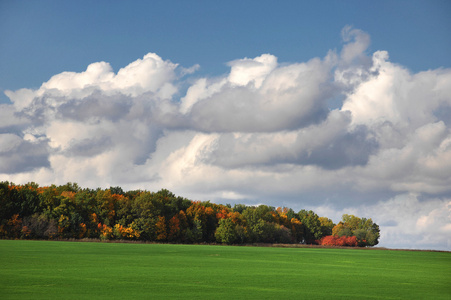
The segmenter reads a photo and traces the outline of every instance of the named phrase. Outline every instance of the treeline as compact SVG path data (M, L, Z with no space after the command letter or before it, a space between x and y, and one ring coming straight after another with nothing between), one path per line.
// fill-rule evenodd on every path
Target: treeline
M76 239L91 238L105 240L135 240L180 243L212 243L216 242L228 244L261 243L302 243L344 246L373 246L379 243L379 226L370 219L362 218L351 215L343 215L342 221L335 225L328 217L320 217L312 211L302 210L296 213L290 208L276 208L269 206L224 205L190 200L177 196L165 189L155 192L136 190L124 192L121 187L112 187L108 189L82 189L75 183L58 186L39 187L36 183L17 185L7 182L0 182L0 239Z

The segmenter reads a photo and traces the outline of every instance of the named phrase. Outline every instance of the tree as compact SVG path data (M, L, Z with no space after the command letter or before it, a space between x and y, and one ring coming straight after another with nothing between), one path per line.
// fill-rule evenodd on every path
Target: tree
M363 218L362 221L361 229L366 231L366 235L365 240L366 238L366 244L369 246L374 246L378 244L380 236L380 229L378 225L371 220L373 219L367 219Z
M333 228L332 233L335 236L348 236L346 237L354 236L356 237L359 245L362 246L373 246L378 244L378 240L380 236L379 226L372 221L372 219L360 218L353 215L344 214L341 221Z
M2 224L0 228L0 237L2 237L18 239L22 236L22 220L19 216L19 214L14 214L10 219L5 222L7 224Z
M301 221L295 218L292 218L290 221L291 230L292 242L297 243L301 242L304 236L304 227Z
M117 198L113 197L110 190L103 190L99 189L96 194L97 210L97 214L101 221L105 224L109 226L114 226L115 222L116 210L115 204Z
M242 214L242 213L247 207L246 205L242 204L235 204L232 210L235 212Z
M283 225L275 224L274 225L275 229L274 238L274 242L278 243L289 244L287 243L292 243L293 241L292 231L288 228Z
M62 193L64 191L72 192L76 193L80 191L82 189L77 185L79 184L75 183L68 182L67 184L63 185L57 187L57 191L60 193Z
M243 211L242 216L244 220L246 235L246 240L253 243L258 242L271 243L275 241L277 233L276 223L274 222L275 218L276 210L272 207L261 205L257 207L248 207Z
M215 232L218 225L218 221L216 217L217 212L222 208L220 206L213 204L208 201L207 202L193 201L190 207L188 207L186 211L186 215L191 226L192 232L197 232L196 226L193 221L198 220L201 228L202 236L203 241L207 242L211 242L215 241Z
M117 186L115 187L110 187L109 189L112 194L124 195L125 193L121 187Z
M198 243L202 241L203 234L202 223L199 219L195 218L193 221L193 225L192 228L188 228L186 232L186 240L192 243Z
M332 220L324 217L320 218L312 211L302 210L297 214L289 207L277 208L265 205L251 206L236 204L233 208L208 201L192 201L176 196L165 188L155 193L141 190L125 191L120 187L111 187L107 189L82 189L75 182L59 186L40 187L34 182L19 186L6 181L0 183L0 238L25 238L42 239L65 238L136 239L152 241L186 242L197 243L201 242L242 243L248 242L283 243L297 243L304 240L310 243L315 243L325 236L334 236L321 241L344 245L354 245L356 240L359 246L372 246L377 244L380 235L379 226L370 219L345 214L335 227Z
M325 236L332 235L332 230L335 225L332 220L326 217L319 217L320 225L321 223L321 228L322 236Z
M236 226L231 219L227 218L228 219L220 219L219 221L219 225L215 233L215 237L218 242L227 244L231 244L236 243L238 239L238 235L236 231Z
M51 239L57 236L58 232L56 224L53 219L49 219L47 215L43 214L36 213L31 216L24 217L22 223L22 230L27 232L25 238L36 239Z
M318 215L311 210L307 211L306 210L302 210L298 212L298 217L304 226L304 237L306 242L309 243L316 243L317 240L321 239L322 235L321 224Z
M187 226L187 222L186 215L182 209L181 211L172 217L169 221L168 228L169 226L168 239L169 241L174 242L183 242L185 239Z
M130 207L130 211L133 217L132 218L141 234L141 239L146 240L156 240L155 225L158 220L156 210L152 201L152 193L148 192L142 192L133 200L131 200ZM121 219L124 219L124 215L123 214ZM128 220L126 215L125 219Z
M37 191L38 185L32 182L25 185L18 190L18 196L16 200L20 205L20 211L19 215L22 217L29 216L35 213L40 211L39 203L40 203Z
M156 236L156 240L159 241L165 241L167 238L167 228L165 218L164 216L158 216L158 220L155 225L156 231L155 229Z

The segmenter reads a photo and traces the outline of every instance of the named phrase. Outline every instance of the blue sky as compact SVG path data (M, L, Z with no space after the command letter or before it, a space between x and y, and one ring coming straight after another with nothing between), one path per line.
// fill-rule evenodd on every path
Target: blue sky
M267 52L276 55L281 62L303 61L318 56L324 56L329 50L341 47L340 30L348 24L370 33L372 41L368 51L388 50L392 60L416 71L450 66L451 40L451 3L447 1L235 1L135 1L128 3L121 1L18 1L2 0L0 7L0 89L36 88L53 75L65 71L82 71L90 63L98 61L108 61L116 70L149 52L155 52L165 59L169 59L186 67L199 63L201 73L217 75L227 71L226 62L239 58L257 56Z
M125 190L136 189L158 190L164 188L190 199L236 204L287 206L295 210L310 209L337 222L344 213L373 219L381 228L380 247L451 250L451 1L15 1L3 0L0 5L0 179L19 183L36 182L40 185L74 183L90 188L120 186Z

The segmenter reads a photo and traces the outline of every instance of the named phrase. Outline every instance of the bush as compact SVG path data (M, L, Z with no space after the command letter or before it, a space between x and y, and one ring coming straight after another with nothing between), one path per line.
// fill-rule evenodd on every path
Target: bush
M320 245L331 246L347 246L354 247L358 246L358 242L356 237L354 236L348 236L350 237L343 236L339 237L337 236L325 236L327 237L323 237L320 241Z

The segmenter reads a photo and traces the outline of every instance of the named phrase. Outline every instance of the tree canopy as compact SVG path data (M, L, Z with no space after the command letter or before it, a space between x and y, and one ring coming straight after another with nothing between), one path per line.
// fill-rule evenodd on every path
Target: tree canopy
M59 186L54 185L42 187L35 183L17 185L7 182L0 182L0 238L7 239L77 239L90 238L104 240L134 240L179 243L218 243L232 244L255 243L299 243L320 244L332 246L373 246L378 244L379 236L379 226L370 219L345 214L337 225L328 217L320 217L313 211L301 210L297 213L290 208L282 207L275 208L267 205L247 206L243 204L229 205L216 204L209 201L194 201L176 195L165 189L155 192L139 190L125 191L119 187L111 187L107 189L95 189L81 188L75 182Z

